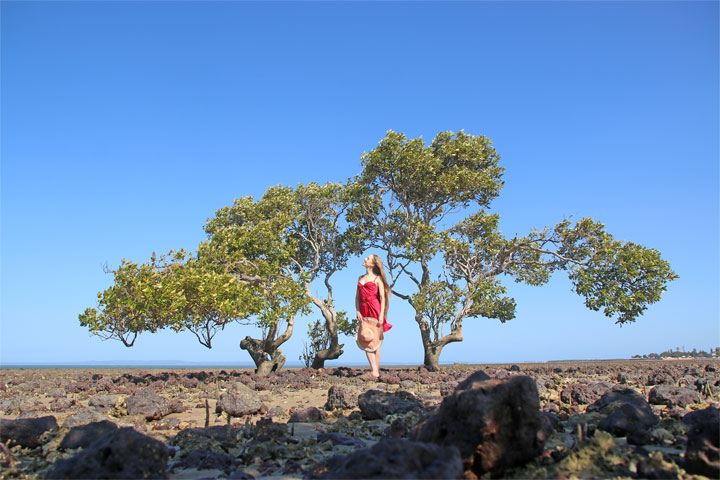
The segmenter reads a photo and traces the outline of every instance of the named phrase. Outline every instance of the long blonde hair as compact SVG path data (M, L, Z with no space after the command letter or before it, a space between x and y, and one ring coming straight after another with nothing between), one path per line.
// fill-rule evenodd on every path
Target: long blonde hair
M383 314L383 318L387 318L387 314L389 306L390 296L392 292L389 284L386 277L382 261L379 256L375 254L368 255L373 263L373 273L380 278L382 282L384 287L385 297L385 306Z

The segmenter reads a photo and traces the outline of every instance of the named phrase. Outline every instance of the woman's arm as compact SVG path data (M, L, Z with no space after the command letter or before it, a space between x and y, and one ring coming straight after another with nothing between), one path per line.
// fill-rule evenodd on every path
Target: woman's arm
M380 315L382 318L377 320L382 323L384 319L385 313L385 304L386 302L384 285L380 279L376 279L376 284L379 283L378 288L378 292L380 304Z
M362 315L359 309L359 290L356 288L355 304L356 308L356 316L358 320L358 321L362 321Z

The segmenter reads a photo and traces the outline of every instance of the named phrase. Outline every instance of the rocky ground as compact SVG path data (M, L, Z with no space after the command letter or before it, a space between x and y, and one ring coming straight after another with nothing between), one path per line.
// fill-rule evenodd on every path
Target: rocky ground
M498 478L720 478L720 360L586 362L509 365L452 365L431 373L423 368L385 368L379 381L372 380L366 368L287 369L263 379L243 370L153 370L1 369L0 379L0 478L39 478Z

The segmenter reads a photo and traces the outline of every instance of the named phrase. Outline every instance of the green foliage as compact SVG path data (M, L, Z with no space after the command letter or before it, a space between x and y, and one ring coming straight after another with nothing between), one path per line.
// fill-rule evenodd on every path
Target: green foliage
M315 357L319 351L328 349L330 345L330 336L328 330L325 328L324 321L316 320L308 324L308 338L311 343L303 342L303 350L298 358L303 361L306 368L310 367Z
M700 350L698 351L696 347L690 352L684 351L684 347L682 352L679 347L674 350L670 349L659 353L653 353L641 355L634 355L630 358L639 359L651 359L674 358L717 358L720 354L720 347L709 348L709 351Z
M499 230L499 216L484 211L501 190L503 169L498 165L499 158L487 137L442 131L427 147L421 138L409 140L402 134L390 131L377 147L362 158L364 168L359 183L365 189L365 197L349 210L348 220L369 238L369 245L384 250L394 293L414 307L428 362L435 362L439 351L447 342L462 341L462 322L464 318L483 317L506 321L515 317L515 301L508 297L498 277L506 274L516 281L532 285L545 285L556 270L565 270L579 295L584 296L586 307L600 311L620 324L635 321L648 305L659 300L668 283L677 277L657 251L634 243L618 241L606 232L603 224L584 218L573 225L567 219L553 228L532 231L525 237L505 238ZM396 284L404 276L414 284L415 293L399 292ZM431 267L440 256L443 261L443 275L433 277ZM464 213L469 215L452 225L444 225L450 213ZM441 327L447 323L451 330L446 336Z
M79 317L81 325L87 327L90 332L107 339L111 338L120 340L127 346L132 346L138 334L144 331L155 332L164 328L171 328L176 331L188 329L194 332L208 348L214 332L231 322L251 313L256 306L252 289L229 274L204 268L186 251L173 252L158 258L153 253L150 262L142 264L122 260L121 265L113 272L114 284L103 292L98 293L98 308L87 308Z
M395 249L397 256L416 261L427 260L437 253L441 237L438 226L445 216L456 209L474 204L484 206L497 196L503 184L501 179L504 169L498 166L499 158L487 137L467 135L463 132L443 132L437 135L430 145L426 146L421 138L408 140L404 134L389 131L378 147L362 157L363 172L360 178L360 183L375 192L376 196L390 195L383 204L378 198L365 201L363 213L355 211L352 220L367 230L370 224L357 220L360 216L379 215L372 231L376 246Z
M658 301L670 282L678 277L657 250L612 238L603 224L586 217L573 224L568 220L521 237L506 238L499 230L499 215L485 211L504 185L498 155L487 137L441 131L428 146L421 138L412 139L390 130L375 149L362 155L363 173L348 182L269 187L261 198L242 197L220 210L204 225L208 238L198 246L196 257L183 251L173 252L142 264L122 260L111 287L98 294L98 305L79 315L81 325L103 338L115 338L132 347L138 334L167 328L192 331L208 349L214 335L232 321L254 324L263 331L263 340L244 340L253 356L278 358L277 347L291 336L294 316L308 313L312 302L320 311L324 320L310 323L309 341L301 358L316 366L343 353L337 333L354 334L357 320L335 309L331 277L347 266L349 259L371 247L383 250L393 293L414 307L428 363L435 362L445 343L462 340L462 323L465 318L493 318L504 322L515 317L516 304L500 281L501 274L528 285L544 285L556 271L564 270L589 309L602 312L620 325L634 321L653 303ZM317 279L323 282L326 294L313 294L310 287ZM288 323L288 330L276 338L280 322ZM443 274L431 271L440 262Z

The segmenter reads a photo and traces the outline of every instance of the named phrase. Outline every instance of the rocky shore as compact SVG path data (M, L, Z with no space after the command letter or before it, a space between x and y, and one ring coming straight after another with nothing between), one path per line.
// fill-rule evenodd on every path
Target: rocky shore
M69 478L202 478L206 479L307 478L720 478L720 360L686 360L682 361L633 361L575 362L511 365L452 365L431 373L422 367L383 369L379 380L373 380L366 369L340 367L321 370L290 368L261 379L248 370L0 369L0 479Z

